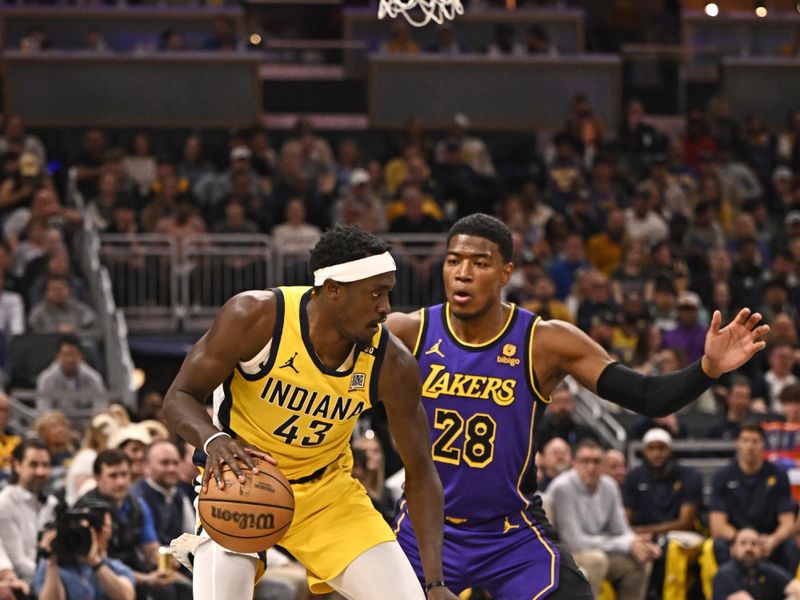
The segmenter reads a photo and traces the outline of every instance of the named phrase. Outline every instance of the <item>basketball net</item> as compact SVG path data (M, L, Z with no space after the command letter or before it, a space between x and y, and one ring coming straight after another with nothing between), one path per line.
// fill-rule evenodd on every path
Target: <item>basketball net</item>
M432 21L439 25L443 25L446 21L453 20L456 15L462 15L464 11L461 0L380 0L378 12L379 20L386 17L395 18L401 13L412 26L421 27Z

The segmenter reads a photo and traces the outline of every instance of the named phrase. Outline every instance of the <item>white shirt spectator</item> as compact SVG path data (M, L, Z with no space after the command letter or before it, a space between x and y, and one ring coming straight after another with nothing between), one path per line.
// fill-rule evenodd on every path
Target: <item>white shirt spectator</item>
M17 576L24 581L32 582L36 569L37 539L38 533L46 524L52 520L57 502L56 498L51 496L43 500L33 493L16 484L10 484L0 491L0 538Z
M0 573L11 571L13 571L13 566L7 552L2 544L2 540L0 537Z
M626 229L630 237L636 239L645 241L649 243L665 240L668 235L668 227L662 218L652 211L649 211L644 218L640 218L635 215L634 210L630 208L625 210L625 217Z
M73 506L77 500L90 490L96 488L96 482L93 476L93 465L98 453L94 450L90 448L81 448L73 458L68 468L65 480L65 500L68 506Z
M4 290L0 292L0 328L8 337L25 334L25 312L24 303L19 293Z
M764 376L764 380L767 385L770 401L770 409L779 414L783 414L783 410L781 403L778 399L783 389L788 386L796 384L800 381L794 374L790 373L784 377L778 376L774 371L770 370Z

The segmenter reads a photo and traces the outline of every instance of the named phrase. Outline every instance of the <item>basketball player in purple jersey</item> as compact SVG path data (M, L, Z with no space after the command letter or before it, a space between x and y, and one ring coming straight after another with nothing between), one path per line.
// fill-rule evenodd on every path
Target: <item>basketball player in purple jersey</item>
M578 328L561 321L543 321L535 315L501 300L501 292L513 273L511 232L501 221L485 214L473 214L458 221L450 230L443 273L447 303L408 314L390 314L386 325L417 356L422 380L422 398L431 428L432 454L445 492L444 575L447 586L457 592L470 587L484 587L496 600L558 599L592 599L590 588L569 554L558 548L558 538L546 520L535 492L536 428L548 404L549 394L566 375L572 375L580 384L603 397L646 416L665 416L694 400L721 374L737 369L765 346L766 325L759 325L762 316L743 308L730 325L720 330L721 314L715 310L707 336L703 359L680 371L661 376L644 376L612 360L603 349ZM422 574L417 544L404 500L395 522L398 539L420 578Z

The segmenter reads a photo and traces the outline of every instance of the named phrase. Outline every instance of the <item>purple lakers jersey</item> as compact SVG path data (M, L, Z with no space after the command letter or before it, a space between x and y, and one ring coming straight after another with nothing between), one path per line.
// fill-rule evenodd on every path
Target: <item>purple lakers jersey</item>
M539 317L514 305L502 330L495 338L479 345L463 342L453 333L447 305L438 305L422 310L420 330L415 350L422 378L422 399L430 425L433 458L445 492L445 518L452 523L478 523L517 513L529 506L527 495L535 491L534 430L548 403L538 392L531 353L531 344Z

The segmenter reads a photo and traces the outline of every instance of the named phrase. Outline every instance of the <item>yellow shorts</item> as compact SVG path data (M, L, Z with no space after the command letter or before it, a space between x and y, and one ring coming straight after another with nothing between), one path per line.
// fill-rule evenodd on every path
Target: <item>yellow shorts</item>
M348 452L328 467L320 478L308 483L292 485L295 499L295 510L291 526L278 545L292 554L307 570L309 586L313 593L320 594L333 591L325 582L339 575L356 557L376 545L397 539L390 527L375 509L363 485L352 477L352 457ZM262 577L266 568L266 552L248 555L258 559L256 581ZM198 516L197 525L199 535L208 536L202 529Z
M389 526L375 509L364 487L351 476L352 460L348 453L327 469L320 479L304 484L294 484L295 510L292 524L279 545L288 551L307 568L310 591L317 594L333 591L325 582L339 575L356 557L376 545L396 539Z

